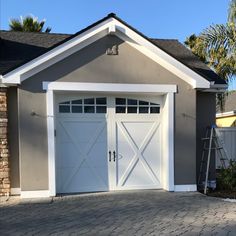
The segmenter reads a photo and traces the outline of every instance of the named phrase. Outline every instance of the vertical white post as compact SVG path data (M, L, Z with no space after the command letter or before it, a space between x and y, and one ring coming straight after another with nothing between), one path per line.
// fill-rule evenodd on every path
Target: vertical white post
M169 93L167 94L168 110L168 141L169 159L169 164L168 162L169 168L169 178L168 182L169 188L168 190L170 191L174 191L174 95L173 93Z
M174 94L172 93L167 93L164 100L163 115L162 122L163 120L162 129L162 176L163 188L166 190L170 191L174 191Z
M55 169L55 147L54 120L54 103L53 90L47 90L46 96L47 108L47 122L48 142L48 165L49 185L49 190L50 196L55 196L56 194L56 188Z

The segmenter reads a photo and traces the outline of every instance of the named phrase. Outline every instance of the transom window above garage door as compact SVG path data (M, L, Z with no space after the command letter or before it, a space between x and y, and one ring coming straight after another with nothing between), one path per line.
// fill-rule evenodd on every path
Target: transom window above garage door
M107 111L107 101L106 97L95 97L97 98L91 97L93 98L87 98L72 100L59 103L59 113L106 113Z
M124 98L116 98L115 101L116 109L116 113L131 113L135 114L136 113L143 114L147 113L152 114L156 114L160 113L160 104L154 103L147 101L134 99Z

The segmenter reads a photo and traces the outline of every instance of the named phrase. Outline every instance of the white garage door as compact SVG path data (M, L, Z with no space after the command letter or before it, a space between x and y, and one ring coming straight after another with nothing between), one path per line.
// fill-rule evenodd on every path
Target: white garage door
M68 96L62 95L58 96L56 126L56 179L57 193L89 192L128 189L146 189L161 188L161 154L160 131L161 117L160 113L161 107L161 100L157 98L118 96Z

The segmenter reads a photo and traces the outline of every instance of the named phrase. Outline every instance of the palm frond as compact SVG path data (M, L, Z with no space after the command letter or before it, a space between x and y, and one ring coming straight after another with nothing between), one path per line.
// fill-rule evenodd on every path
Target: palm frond
M214 47L216 50L220 48L218 47L224 46L224 48L230 47L229 46L229 40L228 40L230 33L230 31L227 26L226 26L222 24L218 24L216 25L212 25L207 28L202 32L200 36L204 41L207 47Z
M228 22L231 23L236 23L236 0L231 0L228 11Z
M18 31L33 32L44 32L48 33L52 30L51 29L50 27L47 27L45 31L43 31L44 26L45 22L45 20L39 21L38 22L38 18L31 15L32 16L21 17L19 21L19 19L11 19L9 25L10 29L14 31Z

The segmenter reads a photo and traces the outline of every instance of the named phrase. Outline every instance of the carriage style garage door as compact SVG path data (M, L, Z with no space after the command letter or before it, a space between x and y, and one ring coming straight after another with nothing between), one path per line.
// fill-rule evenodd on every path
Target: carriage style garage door
M62 95L58 95L56 105L56 193L90 192L129 189L154 189L161 188L161 145L160 141L161 123L161 97L133 96L118 95L116 96L75 95L71 96Z

